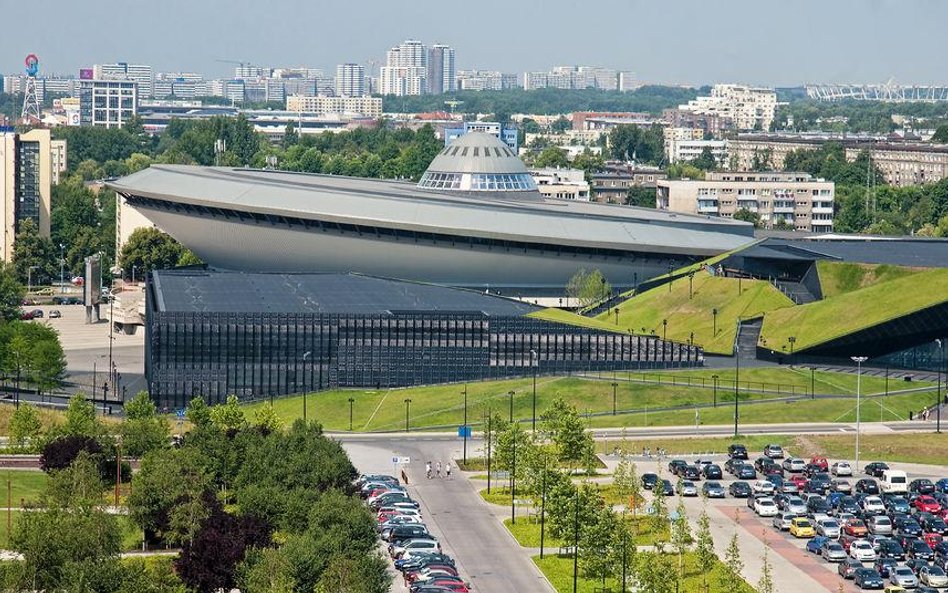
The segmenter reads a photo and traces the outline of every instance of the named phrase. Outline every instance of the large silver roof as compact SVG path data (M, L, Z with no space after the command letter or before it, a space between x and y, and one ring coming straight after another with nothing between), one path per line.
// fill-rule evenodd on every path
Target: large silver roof
M285 172L178 165L156 165L107 184L119 193L172 203L334 223L508 241L627 251L643 251L672 254L714 255L753 241L753 226L734 220L671 213L650 209L545 198L531 191L489 194L456 193L424 189L407 182Z
M528 170L520 158L504 143L495 136L482 132L470 132L462 135L453 141L436 156L428 167L427 172L454 173L491 173L528 174Z

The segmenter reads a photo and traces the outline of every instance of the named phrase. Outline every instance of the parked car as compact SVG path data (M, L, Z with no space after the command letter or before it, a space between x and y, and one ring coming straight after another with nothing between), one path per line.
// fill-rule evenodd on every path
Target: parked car
M847 558L847 554L842 545L837 542L830 539L827 539L822 545L820 549L820 554L825 561L833 563L838 562L842 562Z
M884 514L886 511L884 504L881 498L877 496L866 496L861 498L859 502L864 514L869 515Z
M765 494L770 495L775 492L775 488L772 482L765 480L758 480L753 484L752 488L755 494Z
M728 489L731 496L735 498L745 498L749 496L752 491L748 483L743 481L735 481L730 484Z
M902 566L897 566L890 570L889 579L892 584L906 588L913 588L917 587L919 583L918 578L910 568Z
M723 478L722 470L720 466L716 464L709 464L705 465L702 471L703 477L710 480L719 480Z
M799 538L811 538L816 536L816 532L811 522L806 518L798 517L791 520L789 531L792 536Z
M882 589L884 585L884 582L881 576L872 568L862 568L856 569L853 576L854 584L863 589Z
M863 568L863 564L859 560L849 557L838 565L838 573L845 579L852 579L854 575L855 570Z
M868 530L864 521L857 519L851 519L843 524L842 530L844 534L856 537L864 537L868 534Z
M849 548L849 555L854 558L862 562L872 562L876 560L877 555L871 544L866 539L859 539L852 542Z
M867 464L864 468L864 472L865 474L873 477L880 478L885 470L890 469L886 463L882 462L874 462Z
M938 566L923 566L919 569L918 578L921 583L928 586L937 588L948 587L948 576L943 568Z
M833 463L830 469L830 473L835 476L839 477L844 476L852 476L852 467L848 462L844 461L839 461L834 463Z
M777 508L772 498L766 497L761 497L754 500L754 510L757 515L761 517L773 517L777 512Z
M907 547L907 556L916 560L922 560L926 562L932 562L934 559L934 554L932 548L924 541L920 539L913 539L910 546Z
M865 478L857 481L854 488L854 492L873 495L880 495L880 490L878 484L874 479L869 478Z
M867 527L868 531L874 535L891 535L893 531L893 528L891 520L887 515L876 515L868 518Z
M888 495L883 497L883 502L888 513L909 513L910 509L909 503L904 497L893 495Z
M725 491L719 482L713 481L707 481L702 486L702 495L708 498L725 498Z
M62 316L62 312L56 309L52 309L54 310L51 310L48 317L51 319L57 318L61 318Z
M681 496L686 496L690 497L698 495L698 490L694 482L690 481L679 481L677 485L677 493Z
M831 480L830 485L830 490L837 492L844 493L848 494L852 492L852 485L848 480L844 479L837 479L839 478Z
M879 547L877 551L878 556L884 558L891 558L897 561L905 560L905 552L901 545L895 539L886 539L879 542Z
M920 525L911 517L898 517L893 522L893 534L899 537L919 537L922 535L923 531Z
M898 562L891 558L884 558L880 557L874 562L873 567L883 578L887 578L891 569L898 566Z
M660 484L656 484L656 488L657 487L661 488L664 496L672 496L675 494L674 489L670 481L666 479L662 479Z
M673 475L678 475L682 468L687 467L687 461L680 459L672 459L668 464L668 471Z
M644 473L641 478L643 488L647 490L652 490L658 480L657 474L653 473Z
M787 458L782 462L783 469L789 472L796 473L802 473L806 467L806 463L803 459L795 458Z
M757 478L757 474L753 466L745 463L739 466L735 474L735 477L741 480L752 480Z
M793 520L799 516L785 511L776 513L773 517L772 523L773 527L779 531L785 531L789 530Z
M829 467L826 457L820 456L813 456L810 460L809 464L819 467L821 472L827 472Z
M836 539L840 536L841 530L840 524L834 519L827 518L829 519L821 519L816 522L816 532L820 535L835 539Z
M913 493L929 495L934 493L936 489L934 484L931 480L924 478L920 478L911 481L908 486L908 492Z
M748 460L748 455L746 447L742 444L735 443L728 446L728 456L733 459Z
M941 509L940 503L933 497L929 495L920 495L911 502L911 506L920 512L938 513Z
M694 481L700 480L701 476L701 471L695 466L689 465L679 469L679 476L685 480Z
M785 456L782 447L777 444L769 444L765 446L763 451L764 455L772 459L781 459Z

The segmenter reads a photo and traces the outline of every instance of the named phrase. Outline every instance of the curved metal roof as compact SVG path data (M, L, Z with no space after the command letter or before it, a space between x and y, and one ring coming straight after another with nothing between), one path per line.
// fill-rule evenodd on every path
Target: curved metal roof
M528 170L520 158L504 143L493 135L481 132L469 132L459 137L452 142L436 156L428 167L427 172L450 173L498 173L513 174L520 173L527 174Z

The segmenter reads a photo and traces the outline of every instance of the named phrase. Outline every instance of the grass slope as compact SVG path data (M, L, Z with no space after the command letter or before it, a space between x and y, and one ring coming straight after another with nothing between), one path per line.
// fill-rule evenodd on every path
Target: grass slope
M548 308L528 314L527 317L535 318L558 323L575 326L608 331L624 333L624 329L599 318L591 318L557 308Z
M6 507L8 500L8 480L10 487L10 498L13 507L19 507L23 504L37 503L41 494L45 491L48 480L48 476L45 472L33 470L4 469L0 474L0 507Z
M787 349L788 337L796 336L795 349L802 350L859 330L944 302L948 299L948 269L936 269L900 277L842 294L833 298L804 305L772 311L765 316L760 345L774 349Z
M817 267L820 283L824 298L831 298L876 284L919 273L923 270L889 265L876 265L818 260Z
M747 318L772 310L793 305L792 301L767 282L717 277L700 270L693 278L693 298L689 298L689 283L687 278L673 281L670 292L667 285L657 287L634 297L619 305L619 327L639 334L655 332L659 336L663 335L662 319L668 319L667 338L679 341L688 341L693 331L695 343L702 346L707 352L729 354L732 350L738 317ZM597 319L607 324L616 322L614 310L599 315ZM711 311L717 308L717 335L713 334L715 322ZM739 284L742 291L738 297Z

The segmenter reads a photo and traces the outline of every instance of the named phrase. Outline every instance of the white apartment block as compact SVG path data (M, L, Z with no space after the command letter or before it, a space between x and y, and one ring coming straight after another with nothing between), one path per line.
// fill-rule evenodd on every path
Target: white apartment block
M137 83L133 81L112 79L108 80L90 80L86 79L80 81L80 124L85 126L122 127L127 120L136 115L138 102Z
M418 40L407 40L401 44L392 48L387 52L386 63L380 70L380 93L384 95L394 95L398 96L427 94L428 90L428 48Z
M545 88L578 89L595 88L605 90L633 90L635 86L635 75L630 72L595 66L557 66L547 72L526 72L523 76L523 86L526 90Z
M528 170L535 182L538 190L543 196L553 198L577 201L590 201L590 185L585 179L585 171L577 169L545 168L537 168Z
M299 96L291 96L286 98L286 110L321 115L338 114L355 115L372 118L380 118L382 114L382 98L363 96L352 97L322 96L305 97Z
M498 71L490 71L466 70L457 73L457 85L460 90L502 90L504 87L504 77L502 73Z
M724 140L680 139L665 137L665 151L666 157L670 163L689 162L694 160L701 156L706 149L710 149L712 155L718 167L725 167L729 164L728 155L728 142Z
M55 185L59 183L62 175L67 170L67 143L65 139L56 140L54 139L50 141L50 156L51 178L51 184Z
M342 97L361 97L366 95L365 88L365 70L362 65L351 63L347 63L338 65L336 70L335 85L335 94Z
M686 105L680 105L678 109L701 115L721 117L729 120L734 128L741 130L768 130L774 120L777 102L774 89L731 84L718 84L713 87L710 97L699 97L691 101Z
M112 64L95 64L93 67L93 78L99 80L126 80L133 81L137 84L138 94L141 97L152 97L154 92L154 76L152 67L148 65L144 65L130 64L121 62Z
M822 233L833 231L835 183L813 178L808 173L780 172L708 172L704 180L662 180L657 182L656 208L674 212L731 218L740 210L747 210L758 215L764 228L771 229L782 222L797 231Z

